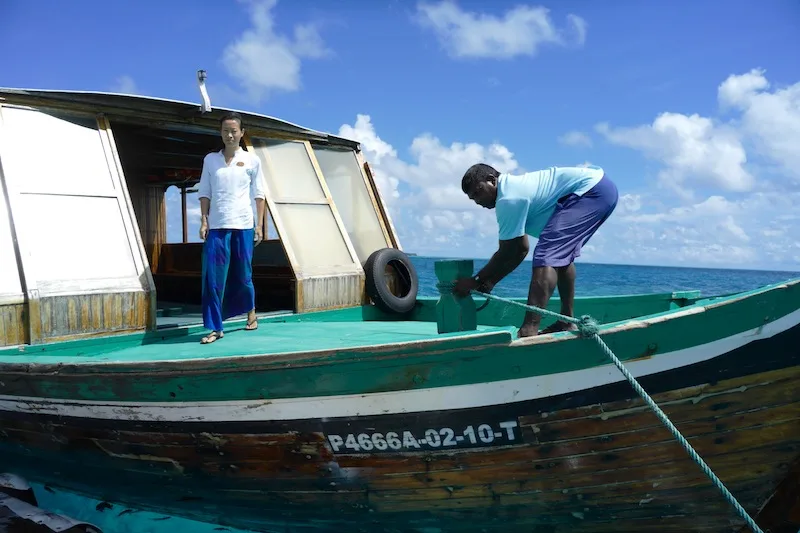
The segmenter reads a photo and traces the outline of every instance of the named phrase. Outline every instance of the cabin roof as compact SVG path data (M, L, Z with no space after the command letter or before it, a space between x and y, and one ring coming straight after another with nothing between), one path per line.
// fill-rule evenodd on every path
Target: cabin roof
M234 111L242 115L245 122L245 128L249 127L275 130L308 139L359 149L359 142L327 133L306 128L293 123L270 116L237 109L212 106L212 111L208 113L201 113L200 104L156 97L107 92L66 90L30 89L0 87L0 104L5 100L13 101L24 100L26 104L31 101L38 101L42 104L53 102L73 104L101 109L113 113L132 115L142 112L188 119L195 117L216 120L226 113Z

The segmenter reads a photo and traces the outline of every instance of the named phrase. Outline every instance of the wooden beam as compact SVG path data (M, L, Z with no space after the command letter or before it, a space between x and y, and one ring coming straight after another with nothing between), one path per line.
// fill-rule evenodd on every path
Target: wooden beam
M101 137L104 149L110 153L109 166L111 171L116 174L121 189L118 199L120 209L128 213L128 217L123 217L123 223L126 229L134 238L132 244L136 243L139 253L135 258L137 268L142 268L139 273L140 279L144 281L143 286L148 302L148 315L146 319L146 328L155 329L157 325L157 301L155 284L146 248L143 241L131 199L128 187L113 131L109 119L101 114L96 117L98 129L105 135Z

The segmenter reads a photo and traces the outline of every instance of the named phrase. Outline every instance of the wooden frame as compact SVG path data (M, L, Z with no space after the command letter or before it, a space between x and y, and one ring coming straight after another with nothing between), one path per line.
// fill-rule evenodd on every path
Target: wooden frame
M110 154L108 169L116 173L116 179L122 190L122 194L117 196L118 204L121 210L129 215L123 218L123 223L128 235L128 242L136 262L137 271L140 279L146 283L145 290L149 298L149 314L147 318L148 328L155 328L157 324L157 303L155 283L142 237L137 223L137 219L130 196L129 189L123 170L120 158L110 122L106 116L101 113L97 115L97 121L107 158ZM113 165L109 164L113 159Z
M5 135L3 110L10 107L26 109L26 106L11 106L7 104L0 104L0 172L0 178L6 194L11 229L17 255L17 265L27 312L27 323L26 323L28 343L35 344L40 343L42 339L41 324L41 313L39 293L36 281L35 266L28 245L26 237L17 230L14 213L20 212L19 199L19 192L14 185L9 182L5 175L5 170L1 166L6 147L4 140Z
M338 228L344 240L351 257L354 262L363 275L363 271L360 260L350 239L337 207L333 200L329 189L310 142L303 141L307 153L321 186L327 202L331 209Z
M20 283L20 294L5 294L0 297L0 318L2 318L2 337L0 337L0 346L30 343L34 337L37 341L40 336L39 330L32 330L30 316L32 312L39 316L38 291L31 292L29 291L24 268L23 257L13 215L13 202L17 196L10 191L5 176L2 163L3 145L3 133L0 133L0 192L2 192L6 208L13 251ZM3 105L0 103L0 132L3 132Z
M47 114L54 112L90 121L97 133L106 168L111 181L107 190L58 192L57 196L113 199L120 214L120 221L131 256L133 274L123 277L74 280L40 280L38 259L31 252L31 237L26 230L20 231L19 223L27 209L21 203L23 195L28 193L19 187L3 173L2 178L6 193L15 243L26 314L27 342L31 344L78 338L115 332L120 333L154 328L156 323L155 288L146 253L133 213L126 182L122 173L114 139L108 121L102 114L67 108L43 106L34 107L4 102L0 108ZM0 142L0 158L8 153L4 133ZM47 191L37 191L34 187L28 194L37 195L48 195ZM0 125L5 131L4 113L0 112Z
M253 138L299 143L303 145L324 196L323 200L305 200L288 198L276 200L269 188L269 183L264 183L267 190L266 209L271 215L284 250L296 280L295 303L295 312L300 313L328 309L351 305L360 305L363 300L365 275L359 259L331 195L309 141L294 139L276 139L272 136L268 137L260 137L248 132L243 137L247 150L256 154ZM336 272L317 275L305 273L297 258L285 224L277 208L278 203L282 204L327 205L330 209L341 237L344 241L353 266L352 271ZM354 276L358 278L358 284L355 290L358 294L358 298L352 298L353 301L338 305L329 302L321 306L314 304L314 299L308 301L306 294L317 289L317 285L341 281L345 286L349 283L347 279ZM265 167L264 172L272 176L276 176L269 148L259 151L264 156L257 155Z
M379 216L379 218L392 246L401 251L403 250L388 210L385 204L372 174L370 166L365 160L361 151L356 149L355 154L361 171L366 183L368 184L367 188L371 198Z

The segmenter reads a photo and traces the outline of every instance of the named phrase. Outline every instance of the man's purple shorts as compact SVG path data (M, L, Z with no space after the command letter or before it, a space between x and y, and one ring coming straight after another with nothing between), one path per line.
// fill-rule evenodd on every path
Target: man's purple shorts
M580 256L581 249L616 208L618 197L618 190L614 183L605 174L596 185L582 196L571 194L559 199L554 212L543 229L533 253L533 267L541 266L560 267L567 266Z

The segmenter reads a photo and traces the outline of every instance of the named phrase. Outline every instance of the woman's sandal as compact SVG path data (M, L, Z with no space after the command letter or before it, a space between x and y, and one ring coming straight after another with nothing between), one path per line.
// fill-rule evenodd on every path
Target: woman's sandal
M248 331L252 331L257 329L258 327L258 319L257 317L252 320L254 321L248 321L247 324L244 329Z
M215 341L224 337L224 333L220 332L212 331L210 334L202 338L201 341L202 344L209 344L215 342Z

